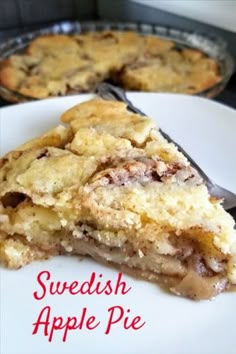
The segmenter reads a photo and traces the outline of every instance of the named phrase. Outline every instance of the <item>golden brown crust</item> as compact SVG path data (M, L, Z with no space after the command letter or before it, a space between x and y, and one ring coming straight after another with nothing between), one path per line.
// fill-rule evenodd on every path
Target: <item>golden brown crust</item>
M23 80L27 77L26 76L22 71L18 69L13 67L11 64L10 59L5 59L7 60L2 61L0 67L0 84L12 90L16 91L18 88L22 80Z
M40 260L49 258L53 253L48 253L35 246L29 245L20 235L15 235L9 238L5 235L0 235L0 255L1 263L5 266L12 269L18 269L35 260ZM14 257L12 257L12 252L14 252Z
M171 50L162 52L159 56L146 58L140 58L134 65L126 66L123 70L121 74L117 79L125 88L132 90L151 91L174 92L188 93L191 94L200 92L209 88L216 83L220 82L221 78L218 72L217 64L214 60L207 58L199 51L191 49L184 50L181 52L171 49Z
M124 32L114 31L103 31L101 32L90 32L73 36L59 35L49 35L36 38L29 45L24 54L13 55L1 63L0 72L0 83L5 87L24 95L34 98L43 98L93 90L98 83L106 79L111 79L130 90L181 92L186 93L194 93L202 91L219 82L221 78L217 62L198 50L192 49L176 50L174 42L149 35L145 36L131 31Z

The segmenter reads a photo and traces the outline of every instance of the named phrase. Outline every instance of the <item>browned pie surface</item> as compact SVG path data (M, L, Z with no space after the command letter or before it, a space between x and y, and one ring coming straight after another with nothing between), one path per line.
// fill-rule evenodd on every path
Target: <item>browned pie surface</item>
M141 91L179 92L192 94L205 90L221 80L217 62L195 49L178 50L173 42L153 36L146 36L133 32L104 31L102 32L90 32L74 36L56 35L42 36L35 39L30 43L24 54L13 55L1 63L0 72L0 83L7 88L25 95L36 98L44 98L78 92L87 92L94 89L99 82L109 79L127 89Z

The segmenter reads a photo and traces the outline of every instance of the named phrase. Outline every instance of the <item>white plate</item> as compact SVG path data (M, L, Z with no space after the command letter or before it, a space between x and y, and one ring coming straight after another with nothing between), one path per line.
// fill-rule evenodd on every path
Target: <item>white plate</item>
M212 301L195 302L164 293L156 285L123 276L128 285L133 288L127 295L60 295L49 295L39 302L33 298L33 292L40 289L36 279L38 273L43 270L51 271L52 280L70 281L75 280L81 282L89 279L91 272L95 271L97 275L102 274L104 280L110 279L115 282L117 272L87 259L79 262L77 258L58 257L48 261L36 262L18 271L11 271L4 269L0 270L1 282L0 318L1 330L1 354L8 354L135 354L235 354L235 341L236 293L224 293ZM236 129L236 111L208 100L196 97L180 95L132 93L128 97L142 110L157 120L160 126L181 144L215 181L236 192L236 161L235 157L236 145L235 133ZM0 143L1 155L24 141L37 135L58 123L58 118L64 110L91 97L90 94L70 97L59 98L7 107L0 110ZM61 342L62 332L58 330L50 344L43 334L42 327L37 335L32 335L33 324L42 308L51 305L52 316L61 316L65 319L69 316L81 317L81 309L87 307L88 315L95 315L101 322L97 328L91 331L84 329L69 332L66 343ZM118 305L130 310L129 317L140 315L146 323L142 328L136 331L123 329L122 321L114 325L109 335L104 334L108 319L108 308Z

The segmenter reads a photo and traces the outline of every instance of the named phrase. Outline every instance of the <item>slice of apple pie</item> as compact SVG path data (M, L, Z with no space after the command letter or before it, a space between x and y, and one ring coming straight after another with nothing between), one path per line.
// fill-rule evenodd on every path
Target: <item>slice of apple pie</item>
M64 113L61 119L68 127L60 125L46 134L23 145L3 157L0 162L0 261L10 268L18 268L36 259L42 259L59 254L88 255L99 261L116 266L123 271L148 280L156 282L178 295L199 299L211 298L236 283L236 236L233 219L224 210L220 201L211 197L198 174L174 145L167 142L159 132L152 119L128 112L124 103L104 101L95 99L76 106Z

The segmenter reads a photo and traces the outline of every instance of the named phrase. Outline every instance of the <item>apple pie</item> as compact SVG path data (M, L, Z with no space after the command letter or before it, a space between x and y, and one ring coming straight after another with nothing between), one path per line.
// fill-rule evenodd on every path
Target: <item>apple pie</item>
M128 112L124 103L94 99L78 105L65 112L60 119L65 123L11 151L0 160L0 260L6 267L17 269L34 260L45 259L57 254L86 255L138 277L154 282L177 295L197 299L208 299L232 287L236 282L236 233L234 229L234 220L223 208L220 201L210 196L206 187L201 178L182 153L172 144L167 142L161 134L152 119Z
M43 98L81 92L93 91L98 83L108 79L130 90L143 91L177 92L193 94L206 90L222 80L218 63L213 59L196 49L181 49L173 42L169 40L150 35L145 36L131 31L103 31L99 32L91 32L75 35L55 35L41 36L33 39L23 53L12 55L0 64L0 84L13 91L32 98Z

